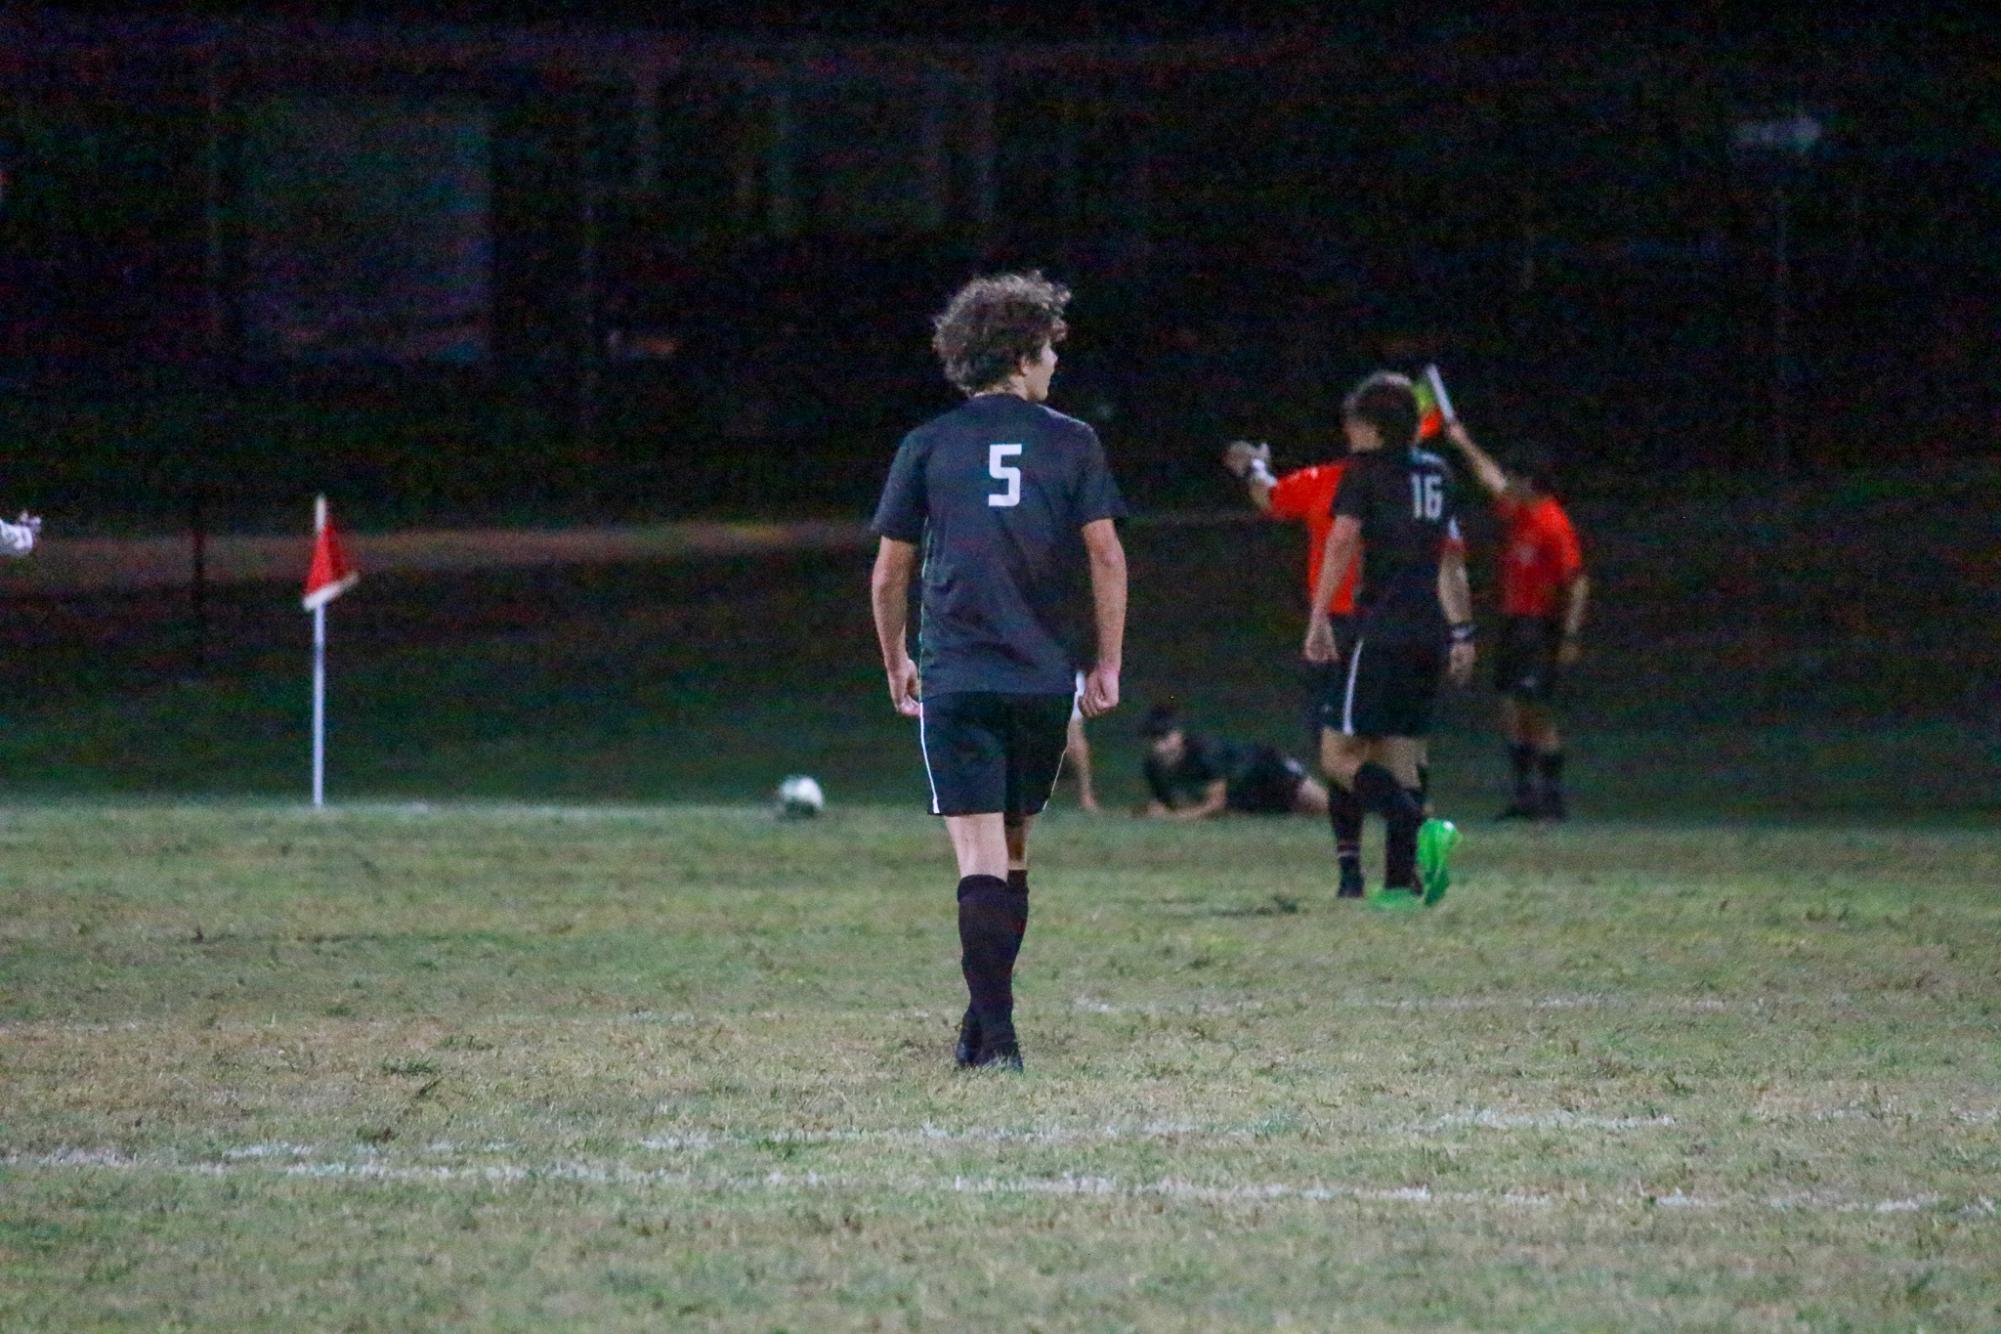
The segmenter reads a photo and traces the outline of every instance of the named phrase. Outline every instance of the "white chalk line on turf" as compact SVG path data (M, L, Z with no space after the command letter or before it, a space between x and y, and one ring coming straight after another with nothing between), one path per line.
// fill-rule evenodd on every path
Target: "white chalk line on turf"
M863 1175L783 1171L715 1176L586 1160L469 1165L396 1163L374 1155L341 1160L308 1159L283 1163L246 1158L193 1162L162 1156L138 1156L102 1149L63 1149L44 1154L0 1154L0 1165L10 1169L129 1171L209 1177L264 1175L278 1179L367 1182L510 1185L544 1183L671 1189L722 1195L784 1190L858 1193L1012 1195L1120 1199L1161 1199L1198 1204L1301 1203L1353 1203L1510 1209L1657 1207L1689 1211L1767 1210L1794 1213L1889 1215L1945 1210L1962 1218L2001 1218L2001 1207L1985 1195L1953 1207L1951 1198L1934 1192L1871 1200L1818 1191L1769 1196L1696 1196L1680 1192L1599 1195L1508 1190L1443 1190L1424 1185L1381 1186L1323 1182L1203 1183L1172 1177L1133 1181L1107 1176Z

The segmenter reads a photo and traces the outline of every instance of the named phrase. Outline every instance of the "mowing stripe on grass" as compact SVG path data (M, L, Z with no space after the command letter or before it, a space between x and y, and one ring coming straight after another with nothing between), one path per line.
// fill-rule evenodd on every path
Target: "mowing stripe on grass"
M472 1166L400 1163L375 1155L338 1160L309 1159L282 1164L254 1158L195 1162L160 1156L130 1156L114 1150L64 1149L45 1154L0 1156L0 1165L10 1169L121 1171L204 1176L255 1176L304 1180L503 1185L549 1183L676 1189L695 1193L728 1194L784 1190L907 1195L968 1194L1165 1200L1210 1205L1343 1202L1515 1210L1566 1207L1608 1210L1657 1207L1691 1211L1765 1210L1796 1213L1888 1215L1939 1212L1970 1220L2001 1218L2001 1208L1988 1196L1956 1204L1943 1194L1923 1193L1880 1199L1855 1198L1822 1191L1775 1196L1693 1196L1681 1192L1599 1195L1503 1190L1438 1190L1426 1185L1383 1186L1320 1182L1204 1183L1171 1177L1136 1182L1101 1176L988 1176L842 1175L776 1170L763 1173L709 1176L590 1160L559 1160L541 1164L499 1163Z

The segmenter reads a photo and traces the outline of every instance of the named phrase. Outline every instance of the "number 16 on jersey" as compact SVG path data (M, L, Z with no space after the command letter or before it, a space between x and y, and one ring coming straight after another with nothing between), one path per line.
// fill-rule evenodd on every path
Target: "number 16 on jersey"
M1007 462L1010 458L1018 458L1024 451L1021 443L994 443L989 447L989 475L1003 484L1003 491L988 493L987 504L994 508L1009 508L1018 506L1021 498L1021 469Z
M1413 513L1415 518L1426 521L1436 521L1442 517L1444 502L1444 477L1431 473L1413 473L1410 477L1413 494Z

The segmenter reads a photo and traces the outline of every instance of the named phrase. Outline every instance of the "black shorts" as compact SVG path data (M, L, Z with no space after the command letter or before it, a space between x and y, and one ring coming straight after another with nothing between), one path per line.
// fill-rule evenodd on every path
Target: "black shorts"
M1504 620L1496 655L1495 687L1499 692L1526 703L1547 704L1554 700L1560 680L1558 654L1562 641L1562 625L1556 618L1512 616Z
M1293 812L1300 785L1308 776L1304 766L1269 746L1255 746L1248 763L1226 783L1226 801L1229 811L1250 814L1289 814Z
M1343 615L1330 618L1336 642L1336 659L1326 664L1304 663L1305 702L1305 721L1308 745L1317 754L1319 743L1319 735L1323 727L1324 702L1345 684L1347 661L1355 643L1355 621L1353 615Z
M1366 738L1427 736L1444 670L1445 651L1442 642L1421 640L1390 640L1373 642L1363 635L1346 658L1344 671L1331 681L1321 704L1321 728L1346 735Z
M920 717L920 739L932 795L931 813L947 816L1002 812L1010 824L1043 811L1057 779L1066 746L1073 701L1072 693L1026 695L968 692L926 696Z

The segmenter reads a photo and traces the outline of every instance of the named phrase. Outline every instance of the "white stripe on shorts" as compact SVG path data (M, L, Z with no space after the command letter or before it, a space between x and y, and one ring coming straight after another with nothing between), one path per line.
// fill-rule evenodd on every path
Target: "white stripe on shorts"
M925 730L925 709L920 700L919 718L920 736L920 754L924 762L927 779L931 794L931 813L937 815L941 813L935 782L929 761Z
M1342 729L1343 735L1354 736L1355 732L1353 709L1359 663L1364 642L1358 639L1351 653L1350 667L1344 697Z

